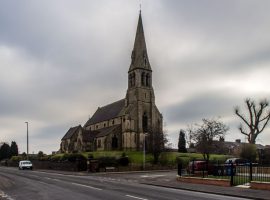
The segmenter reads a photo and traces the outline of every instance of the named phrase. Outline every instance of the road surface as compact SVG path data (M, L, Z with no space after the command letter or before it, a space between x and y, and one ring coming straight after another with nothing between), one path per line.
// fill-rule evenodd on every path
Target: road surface
M243 200L243 198L228 197L226 196L202 193L154 186L140 184L137 179L125 179L117 178L117 175L113 178L102 175L92 175L86 176L70 175L66 175L58 173L54 173L37 171L19 170L15 168L10 168L0 167L0 200L29 200L33 199L38 200L83 200L87 199L96 200L151 200L171 200L175 199L188 200L209 200L213 199L232 200Z

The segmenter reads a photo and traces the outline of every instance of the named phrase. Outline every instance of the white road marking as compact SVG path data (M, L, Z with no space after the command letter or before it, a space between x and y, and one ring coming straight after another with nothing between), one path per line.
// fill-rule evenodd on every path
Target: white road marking
M134 196L130 195L124 195L131 198L133 198L143 200L148 200L148 199Z
M141 177L146 178L157 177L161 177L166 175L143 175Z
M46 177L45 178L45 179L57 181L61 181L62 180L52 178Z
M102 190L102 189L90 186L76 183L71 183L71 184L84 187L97 190Z

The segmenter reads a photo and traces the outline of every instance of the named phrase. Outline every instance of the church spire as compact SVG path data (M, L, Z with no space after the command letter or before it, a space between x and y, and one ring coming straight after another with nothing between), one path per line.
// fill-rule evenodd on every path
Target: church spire
M145 38L143 28L141 13L141 10L140 10L137 28L134 45L131 57L131 64L129 70L129 72L135 69L143 69L147 70L152 71L151 68L148 58L146 45L145 40Z

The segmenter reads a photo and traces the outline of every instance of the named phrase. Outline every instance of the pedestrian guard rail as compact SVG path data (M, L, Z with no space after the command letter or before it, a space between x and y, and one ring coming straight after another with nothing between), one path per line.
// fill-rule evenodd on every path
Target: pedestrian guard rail
M178 175L181 176L199 177L206 178L226 179L230 180L231 186L240 185L249 185L251 181L264 182L270 182L270 166L250 162L241 164L237 164L231 163L225 164L209 162L205 161L200 164L200 167L196 166L196 161L192 161L190 166L184 169L180 162L178 165Z

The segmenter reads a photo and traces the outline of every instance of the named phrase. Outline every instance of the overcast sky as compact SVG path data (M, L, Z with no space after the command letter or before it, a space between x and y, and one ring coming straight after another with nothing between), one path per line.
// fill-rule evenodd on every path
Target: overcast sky
M130 63L130 57L133 46L139 11L140 0L104 0L94 1L84 0L28 1L2 0L0 6L0 141L16 141L20 152L26 151L26 126L25 121L29 121L30 153L41 150L48 153L59 149L61 139L70 127L85 123L97 108L125 97L127 86L127 73ZM230 128L225 140L245 139L236 128L240 122L233 112L234 106L239 105L244 112L244 99L248 97L258 101L264 98L270 99L270 1L228 0L221 1L209 0L200 1L160 0L142 0L142 16L149 57L153 72L153 84L155 91L156 103L164 118L165 127L172 142L176 145L180 128L185 129L188 124L199 122L203 118L220 117ZM258 137L257 142L263 144L270 144L270 126Z

